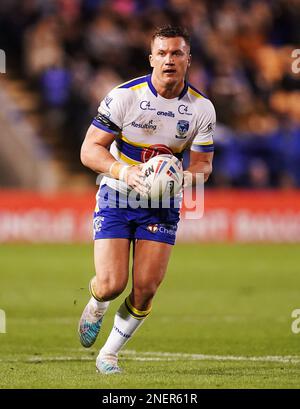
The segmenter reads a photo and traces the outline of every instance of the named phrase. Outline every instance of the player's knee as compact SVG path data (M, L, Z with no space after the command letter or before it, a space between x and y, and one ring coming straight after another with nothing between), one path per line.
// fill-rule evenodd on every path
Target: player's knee
M126 282L121 281L114 278L107 278L109 279L101 280L97 280L96 282L95 291L97 298L104 300L102 301L107 301L112 300L120 295L124 290L127 284Z
M119 286L104 286L106 285L102 286L100 291L98 291L96 295L98 299L105 301L109 301L114 299L116 298L123 292L124 288Z
M144 302L150 302L156 293L158 286L156 283L145 283L143 284L142 284L135 286L134 290L136 297L140 300Z

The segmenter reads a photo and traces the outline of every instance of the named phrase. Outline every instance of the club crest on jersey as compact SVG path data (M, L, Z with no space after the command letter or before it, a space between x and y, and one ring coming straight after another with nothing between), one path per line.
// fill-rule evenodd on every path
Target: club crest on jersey
M185 139L187 135L187 133L189 129L189 121L183 120L179 120L177 124L176 129L178 133L177 135L176 133L176 138L179 139Z
M96 232L100 232L102 229L102 222L104 221L104 217L100 216L99 216L94 219L94 221L93 225L95 234Z
M158 224L151 224L147 226L147 230L151 232L152 233L156 233L158 230Z

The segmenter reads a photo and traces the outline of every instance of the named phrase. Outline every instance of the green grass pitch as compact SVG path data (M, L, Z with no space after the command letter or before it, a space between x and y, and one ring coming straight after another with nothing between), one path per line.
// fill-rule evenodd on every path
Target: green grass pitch
M104 321L102 332L94 347L86 350L80 346L77 335L77 322L89 297L87 289L88 282L93 273L93 262L92 245L2 245L0 249L0 308L6 312L6 334L0 333L0 388L245 388L300 388L300 334L294 334L291 329L292 319L291 314L294 309L300 308L300 253L298 245L248 245L212 244L175 245L167 275L155 299L152 313L121 354L120 365L125 371L121 374L103 376L95 373L95 357L111 328L114 314L128 291L112 302Z

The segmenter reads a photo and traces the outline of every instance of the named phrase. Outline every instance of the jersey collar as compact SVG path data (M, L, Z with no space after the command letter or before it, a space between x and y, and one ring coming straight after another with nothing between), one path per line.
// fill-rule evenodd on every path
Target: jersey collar
M150 89L153 94L154 94L157 98L158 94L152 82L151 78L151 74L150 74L146 76L147 82ZM188 89L188 84L186 80L185 80L184 84L184 88L183 89L178 97L178 100L182 99L186 93Z

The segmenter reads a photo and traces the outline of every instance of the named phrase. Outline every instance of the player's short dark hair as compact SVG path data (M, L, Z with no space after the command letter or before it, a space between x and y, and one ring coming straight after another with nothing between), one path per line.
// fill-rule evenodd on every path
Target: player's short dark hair
M185 40L186 44L190 47L191 45L191 41L189 32L184 28L179 26L175 26L167 25L168 26L159 27L156 29L152 36L152 38L151 45L155 39L156 38L168 38L181 37Z

